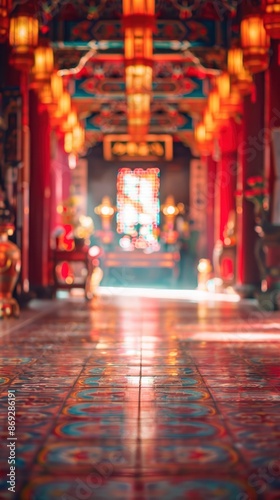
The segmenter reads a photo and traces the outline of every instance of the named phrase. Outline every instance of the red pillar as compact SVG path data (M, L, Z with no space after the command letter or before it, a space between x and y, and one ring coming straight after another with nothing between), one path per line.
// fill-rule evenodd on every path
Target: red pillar
M220 200L219 227L219 239L224 240L224 232L231 212L235 211L235 202L236 180L236 162L237 164L236 152L223 152L219 164Z
M252 176L259 175L263 175L264 171L264 73L255 74L256 98L253 102L250 96L244 98L243 121L239 137L238 156L239 156L238 169L238 188L242 193L247 187L247 179ZM255 225L254 208L251 202L243 197L239 200L237 214L237 288L249 295L260 283L259 272L254 254L257 235L254 229Z
M215 221L214 217L215 211L215 192L216 174L217 164L215 160L213 160L212 156L207 156L205 160L207 167L207 203L206 207L207 213L206 215L207 219L207 229L206 227L207 235L207 257L212 261L213 256L213 252L215 240Z
M216 220L216 239L224 240L224 231L231 212L235 212L235 197L237 173L237 142L238 127L233 119L229 119L220 130L219 140L220 158L217 167L217 175L216 179L217 187Z
M36 92L30 91L30 131L31 135L30 168L30 219L29 260L29 274L31 287L38 289L48 286L49 282L49 259L50 215L50 128L48 111L40 105Z
M29 215L30 175L30 138L29 115L29 93L28 89L29 81L29 69L27 66L25 71L19 71L14 67L10 61L11 50L11 46L6 46L4 53L6 57L1 67L3 70L2 81L3 87L19 87L22 100L21 109L22 119L21 128L18 134L21 134L21 162L18 167L17 185L15 189L16 193L15 203L16 215L16 242L21 250L21 269L20 278L17 287L18 294L28 294L29 290L29 260L28 256L29 238Z
M21 86L20 84L22 99L22 155L23 161L19 173L19 204L18 209L21 210L21 216L20 218L21 224L20 228L21 232L21 270L22 292L25 293L29 293L30 285L29 262L29 254L30 222L29 216L30 210L30 141L29 104L29 75L28 71L21 71Z
M272 222L279 224L280 220L278 216L275 221L275 214L273 214L273 205L277 203L276 196L276 191L280 192L280 170L277 171L274 152L273 144L271 141L271 131L275 128L280 128L280 95L279 91L280 73L280 43L276 40L271 40L271 57L269 70L266 72L265 85L265 125L266 131L265 138L266 142L265 147L265 176L268 189L270 194L271 204L271 212ZM277 204L279 207L279 200Z

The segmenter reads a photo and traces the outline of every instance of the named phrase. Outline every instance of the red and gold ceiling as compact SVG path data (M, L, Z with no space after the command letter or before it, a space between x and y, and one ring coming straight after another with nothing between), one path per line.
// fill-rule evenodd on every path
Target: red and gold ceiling
M39 47L35 51L35 65L32 71L31 85L38 89L42 102L50 108L55 126L59 125L68 136L68 148L71 143L69 137L71 131L73 144L75 127L77 137L82 137L79 121L69 129L67 114L76 115L86 124L87 136L100 138L105 134L128 133L138 141L150 133L170 134L176 139L192 141L195 125L201 121L198 137L202 137L202 129L210 142L216 127L229 117L235 117L240 113L242 96L253 92L253 74L264 70L269 63L270 36L280 38L280 0L216 0L210 1L202 0L104 0L98 2L91 0L48 0L36 2L36 21L40 28ZM0 37L5 38L10 18L10 41L13 47L14 60L32 60L36 43L30 34L31 45L23 58L23 50L17 47L14 16L12 6L8 0L2 0L0 14ZM58 83L54 83L52 65L62 78L63 82L62 96L56 97ZM50 40L42 42L42 36ZM231 86L227 89L226 79ZM212 124L214 114L216 119Z

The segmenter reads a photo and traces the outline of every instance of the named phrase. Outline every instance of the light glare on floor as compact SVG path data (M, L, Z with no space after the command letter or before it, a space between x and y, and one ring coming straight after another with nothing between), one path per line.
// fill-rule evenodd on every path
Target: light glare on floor
M112 287L99 287L98 294L102 296L117 296L118 298L125 297L134 297L151 298L175 300L183 300L195 302L208 301L233 302L235 303L240 301L240 297L234 293L229 293L225 294L221 293L217 293L199 290L172 290L164 289L142 288L113 287Z

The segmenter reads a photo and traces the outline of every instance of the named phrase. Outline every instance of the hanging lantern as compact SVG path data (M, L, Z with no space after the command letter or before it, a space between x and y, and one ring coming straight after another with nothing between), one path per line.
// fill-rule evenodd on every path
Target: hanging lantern
M150 95L148 94L130 94L132 95L128 95L128 113L135 116L140 116L144 118L146 115L148 119L148 117L150 110Z
M216 78L216 84L217 90L219 94L221 100L227 99L229 97L230 93L230 77L228 73L226 72L224 72Z
M29 71L33 64L34 58L34 50L38 43L38 37L39 25L38 20L34 17L34 13L30 4L18 4L12 12L10 16L10 20L9 41L12 48L12 52L11 61L16 68L20 70Z
M72 132L67 132L64 137L64 148L66 153L71 154L69 153L77 154L80 152L84 145L85 139L85 131L81 124L77 123L74 127Z
M47 105L51 105L53 101L52 96L51 88L50 83L46 82L42 83L39 89L39 98L41 103Z
M75 110L72 110L67 116L66 120L63 124L62 126L62 130L66 132L73 130L73 129L78 123L78 118L77 114Z
M195 126L194 133L195 140L199 151L201 155L207 155L211 154L212 148L212 136L207 132L205 124L202 122Z
M51 105L51 110L52 112L50 116L51 118L51 123L52 127L57 128L63 128L63 123L65 119L65 118L71 111L71 99L70 94L66 91L64 91L58 101L57 105Z
M69 154L72 153L73 149L73 137L72 132L67 132L64 137L64 148L65 152Z
M127 66L132 65L139 64L152 65L153 47L152 28L140 27L126 28L125 31L125 58Z
M71 110L71 99L70 94L66 91L64 92L63 92L58 102L57 113L56 111L56 116L61 117L67 115Z
M152 89L152 60L153 54L152 29L140 27L125 28L125 61L126 67L125 71L126 77L126 88L127 94L149 93Z
M130 66L126 67L126 87L127 93L143 93L150 92L152 87L152 67L141 64L137 64Z
M124 16L137 16L141 15L150 16L154 16L155 12L155 1L153 0L123 0L123 12Z
M204 117L203 119L205 127L206 133L209 136L207 137L212 137L214 133L215 129L215 125L212 114L211 113L209 110L210 109L206 109L204 113Z
M152 29L140 27L125 28L125 54L126 76L126 89L128 93L150 92L152 85L152 73L153 51L153 46Z
M215 116L215 122L218 129L224 125L224 124L229 118L230 117L228 112L225 106L225 104L224 102L220 109L219 113Z
M206 129L205 124L201 122L195 127L194 132L195 139L198 144L203 144L207 139Z
M203 122L199 123L195 128L195 138L198 144L209 143L212 141L213 137L213 129L211 132L209 128L209 122L208 125L208 130L204 120Z
M237 77L236 78L232 77L232 89L237 91L243 96L247 96L245 95L251 94L253 87L253 79L251 74L247 71L243 73L242 73Z
M272 38L275 39L280 39L280 0L266 0L264 19L264 26L268 35Z
M217 117L215 116L219 113L220 107L220 98L219 94L217 90L213 90L209 93L208 100L208 107L207 105L209 112L213 115L211 116Z
M148 129L150 120L150 94L133 94L128 96L128 110L127 114L129 134L133 137L136 142L143 140L144 136L148 133Z
M0 0L0 42L4 42L6 39L8 35L9 29L9 18L10 0Z
M67 123L69 127L69 128L73 128L77 125L78 121L77 112L74 110L72 110L69 114L67 118Z
M49 80L53 71L54 61L53 49L49 45L48 40L42 38L39 45L35 50L34 55L34 65L32 69L32 72L34 76L35 81L40 83L45 82Z
M50 80L51 89L53 100L54 103L58 103L58 102L62 95L63 91L63 78L55 72L51 76L51 82Z
M139 65L146 66L152 66L153 50L153 40L152 36L155 22L155 4L154 0L123 0L123 14L124 35L125 59L126 67ZM143 68L140 71L140 77L142 76Z
M123 0L123 12L125 65L127 101L128 110L127 114L128 122L128 130L133 139L138 142L143 139L148 132L148 128L150 119L150 95L152 88L153 41L153 33L155 22L155 0Z
M261 72L267 69L269 65L269 57L270 39L266 32L261 15L253 15L242 20L241 25L241 44L243 51L243 60L245 69L246 69L252 73L256 73Z
M228 117L233 116L242 111L242 101L240 95L236 90L232 90L228 99L223 102L221 107L221 111L225 113Z
M85 140L85 131L81 124L78 124L74 126L72 134L73 138L73 152L78 152L83 148Z
M253 81L252 76L249 71L245 69L243 62L243 50L239 47L235 47L228 50L228 71L231 76L232 80L232 87L240 92L240 94L245 95L249 94L251 92Z
M49 80L41 83L39 87L39 96L40 100L43 104L47 105L49 110L52 114L53 122L54 126L55 117L54 119L57 109L57 104L63 93L63 78L54 71L51 75ZM57 117L60 118L60 115Z
M230 75L237 76L241 73L245 71L246 71L244 67L243 60L243 52L241 48L239 47L234 47L229 49L227 61L228 71Z

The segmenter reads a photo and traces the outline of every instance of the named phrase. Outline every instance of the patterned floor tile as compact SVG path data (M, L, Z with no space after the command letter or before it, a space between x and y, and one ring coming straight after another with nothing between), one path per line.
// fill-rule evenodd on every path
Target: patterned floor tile
M100 367L86 366L81 374L83 376L91 377L90 376L96 377L94 376L113 377L115 376L120 377L127 377L132 376L136 377L140 375L140 367L125 367L127 366L121 367L117 366L107 367Z
M71 500L84 497L100 500L116 499L117 500L130 500L134 497L135 489L135 480L127 478L111 478L111 467L106 463L106 469L103 468L101 463L100 467L90 471L87 475L68 476L62 475L58 478L51 475L38 475L31 477L29 483L24 487L21 500L51 500L49 499L58 500Z
M189 440L204 438L215 439L224 437L228 435L226 428L222 424L215 421L201 421L190 419L189 421L184 419L178 421L171 419L163 421L160 418L155 421L142 422L144 423L140 427L140 434L143 439L147 437L147 427L149 430L149 437L151 436L155 439L169 438L174 439Z
M0 498L11 500L7 487L7 461L5 444L7 435L7 388L15 389L16 405L17 458L17 492L14 500L75 500L79 499L130 500L280 500L280 343L265 340L266 333L272 331L280 317L254 319L249 331L263 332L263 340L235 342L245 323L248 330L247 316L255 312L254 305L220 304L210 307L203 305L203 319L199 303L138 299L110 301L97 297L93 304L79 300L61 302L60 306L46 315L43 322L36 319L27 326L19 324L16 336L8 335L0 339L0 441ZM232 334L230 342L218 339L219 332ZM194 332L207 336L205 341L195 339ZM216 334L215 340L208 341L210 331Z
M68 399L62 411L62 415L73 417L86 418L88 419L92 417L97 415L108 416L108 417L113 416L119 417L119 415L125 415L126 413L132 416L136 413L138 416L138 401L132 406L125 406L120 402L100 401L96 401L88 402L83 400L78 402L75 398L72 399Z
M144 441L142 448L142 464L143 470L167 472L174 473L174 470L186 471L193 470L197 471L207 468L212 468L230 469L238 462L239 457L235 449L227 443L226 445L219 441L212 441L208 438L204 437L204 442L200 436L200 445L196 442L191 442L173 439L164 439L150 442Z
M210 398L210 393L206 390L200 389L196 389L184 388L186 389L169 387L164 389L162 388L155 388L154 393L152 400L155 399L156 402L169 401L167 402L178 401L202 401L206 400ZM143 401L150 400L145 398L151 397L151 395L145 388L141 390L141 396Z
M209 403L209 399L205 402L187 402L185 401L177 403L175 402L169 402L164 403L162 402L156 403L156 412L160 419L163 418L169 418L173 419L181 417L185 419L194 418L206 418L217 414L217 410L215 406ZM155 409L150 407L144 409L142 404L141 407L142 414L150 410L154 416Z
M195 376L199 373L197 368L193 366L185 367L167 367L155 366L151 365L153 366L143 366L141 372L143 377L150 376L181 377Z
M138 429L137 422L128 423L130 422L126 419L113 419L109 420L104 418L99 418L92 421L78 420L75 421L71 420L60 421L54 428L51 435L55 441L57 438L66 439L96 439L105 439L109 436L113 438L128 439L137 439L139 433Z
M88 441L66 441L60 440L56 442L49 441L40 451L37 457L37 463L48 468L52 467L56 469L56 473L61 472L67 468L68 472L71 472L71 469L76 472L90 472L94 464L104 460L114 462L114 468L123 470L135 467L135 463L136 445L135 441L121 440L112 438L103 440L91 438L90 442ZM118 462L115 461L117 456Z
M204 385L202 380L200 377L192 375L193 376L183 376L185 377L179 376L141 376L141 387L146 388L144 387L149 387L153 386L154 388L167 387L198 387Z
M139 396L139 389L130 388L126 388L94 387L81 387L78 389L76 389L70 393L69 397L73 399L79 400L102 401L108 401L115 402L119 401L126 402L133 401L138 402Z
M135 376L123 376L115 374L110 376L80 376L76 383L76 388L77 386L86 387L107 387L114 388L139 387L140 383L140 377Z

